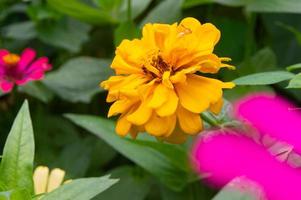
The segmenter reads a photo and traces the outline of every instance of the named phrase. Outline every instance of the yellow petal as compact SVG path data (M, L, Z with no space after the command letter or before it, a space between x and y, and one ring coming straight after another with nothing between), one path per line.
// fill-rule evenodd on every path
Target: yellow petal
M45 193L46 191L48 180L49 172L49 168L44 166L38 166L35 170L33 176L34 188L36 196L38 194L40 194Z
M111 66L114 70L115 69L116 74L128 74L143 73L142 68L135 67L124 60L120 55L116 55L112 62Z
M185 83L186 79L186 74L191 74L197 72L200 68L200 66L194 66L192 67L186 68L179 71L172 76L171 77L170 79L172 83Z
M176 122L176 118L175 116L167 117L159 117L158 115L154 114L153 114L149 121L145 124L145 130L152 135L157 136L157 137L169 135L173 130L175 126Z
M235 83L231 82L223 82L222 87L223 88L230 89L234 87L235 87Z
M202 130L203 126L201 118L199 114L192 113L181 106L179 106L177 111L177 115L179 122L179 124L181 128L185 133L194 135L195 134L199 133Z
M170 71L167 71L163 73L162 79L162 83L168 88L173 89L173 85L170 80Z
M142 40L135 39L131 41L129 40L123 40L119 46L117 47L116 54L111 66L115 70L117 74L127 74L142 73L143 71L142 72L143 59L148 49L144 47L143 42L140 41Z
M154 93L148 105L149 107L153 108L157 108L161 106L167 99L168 95L168 88L162 84L158 84L158 85L154 91Z
M136 125L142 125L148 121L151 116L152 112L152 110L151 108L147 106L148 102L149 101L143 101L140 105L134 112L127 116L127 120L132 123Z
M174 90L170 89L168 89L167 92L167 99L160 107L155 110L158 115L162 117L169 116L175 113L178 105L178 100L179 100L177 95L176 94Z
M54 190L60 186L63 182L63 180L65 175L65 171L62 170L58 168L53 169L50 173L49 178L48 184L47 191L48 192L50 192Z
M127 135L127 134L131 128L132 124L127 120L127 115L121 115L118 120L116 126L115 130L118 135L123 136Z
M210 105L210 111L217 115L218 114L219 114L223 106L223 98L220 98L217 102Z
M119 100L113 103L110 108L108 113L108 117L109 117L122 113L126 112L135 102L136 101L132 101L128 99L121 99L123 100Z
M188 110L195 113L200 113L204 111L208 108L211 103L215 102L222 97L222 88L224 87L224 83L218 80L210 78L208 78L196 75L190 74L191 75L187 75L187 79L186 84L175 84L176 90L180 100L181 105Z
M201 24L197 19L190 17L186 17L188 18L185 18L180 22L179 27L179 31L182 32L186 31L187 33L187 31L194 32L197 28L201 26Z

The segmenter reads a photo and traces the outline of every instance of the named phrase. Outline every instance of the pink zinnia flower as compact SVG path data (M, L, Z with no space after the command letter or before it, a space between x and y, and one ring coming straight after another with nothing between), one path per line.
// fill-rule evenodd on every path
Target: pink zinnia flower
M242 131L233 131L227 132L219 130L209 133L198 140L193 151L193 157L198 171L202 174L208 175L207 180L210 183L220 187L232 180L238 177L245 177L257 183L264 191L268 200L274 200L301 199L301 193L300 187L301 183L301 170L297 169L295 163L290 163L290 159L298 158L300 162L301 144L301 135L297 132L301 130L301 113L293 109L294 106L282 98L265 95L260 94L245 98L236 105L236 116L250 124L257 132L257 137L250 137L250 134Z
M16 54L11 53L7 50L3 49L0 49L0 89L4 92L10 92L14 86L14 84L23 85L30 81L37 80L41 80L44 76L45 71L51 70L51 66L48 62L48 57L42 57L35 60L36 53L33 49L27 48L22 52L20 56Z

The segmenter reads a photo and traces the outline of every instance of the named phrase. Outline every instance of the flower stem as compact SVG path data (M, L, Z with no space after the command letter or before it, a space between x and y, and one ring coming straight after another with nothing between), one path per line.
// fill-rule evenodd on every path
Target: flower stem
M219 126L218 118L217 120L214 116L207 112L203 112L202 114L201 112L201 117L202 119L213 127Z
M132 16L131 9L131 0L128 0L127 3L127 15L128 21L131 21L131 14Z

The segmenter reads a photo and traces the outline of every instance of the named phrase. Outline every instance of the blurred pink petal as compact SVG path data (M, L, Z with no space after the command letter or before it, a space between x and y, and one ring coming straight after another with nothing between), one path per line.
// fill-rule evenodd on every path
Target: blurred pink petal
M2 81L1 83L0 81L0 86L1 90L5 93L10 92L13 88L14 84L12 82L6 81Z
M272 137L280 141L282 141L292 145L297 153L301 153L301 134L298 133L301 129L301 114L299 110L293 109L297 107L296 106L283 99L279 97L274 97L270 95L264 94L266 95L259 94L261 95L253 95L244 99L237 105L236 112L237 116L247 121L262 134L267 134Z
M26 48L22 53L20 57L20 60L18 64L18 70L23 70L27 68L25 67L29 67L28 66L34 59L36 55L36 53L33 49L29 48Z
M266 195L269 200L289 200L298 199L301 195L300 184L301 186L301 174L299 170L289 167L288 165L277 160L261 145L256 143L252 140L242 135L244 133L237 133L237 135L220 132L216 131L215 133L209 136L201 138L196 144L193 152L193 156L196 167L201 174L208 173L211 175L207 180L208 182L217 186L223 186L233 179L237 177L243 176L258 183L264 190Z

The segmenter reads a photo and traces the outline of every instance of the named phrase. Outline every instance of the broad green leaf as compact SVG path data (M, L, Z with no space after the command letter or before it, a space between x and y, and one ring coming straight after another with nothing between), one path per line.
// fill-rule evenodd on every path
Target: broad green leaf
M252 181L246 178L242 177L239 177L234 179L223 188L212 200L251 200L266 199L264 194L263 191L259 185Z
M114 40L115 46L118 46L120 44L123 39L131 39L136 38L140 35L139 34L140 31L132 21L128 22L124 22L120 24L119 25L115 30L114 35Z
M61 18L62 16L63 15L57 12L46 4L37 4L31 3L33 4L29 4L29 5L27 8L27 13L29 17L30 17L32 21L39 22L43 20L57 20Z
M183 4L182 5L183 8L186 9L197 6L205 4L213 3L213 0L184 0Z
M257 73L241 77L234 80L232 81L237 85L268 85L278 83L282 81L288 80L294 77L294 74L289 72L283 71L273 71L271 72L267 72Z
M110 62L107 60L88 57L78 57L70 60L62 66L56 71L49 73L43 81L44 84L63 99L70 102L83 102L88 103L93 96L94 95L102 90L99 86L100 82L106 79L111 75Z
M296 13L301 13L301 2L298 0L253 0L247 3L247 9L248 11L257 12L277 12Z
M301 4L299 0L250 0L252 1L246 0L186 0L183 5L184 8L188 8L199 5L210 3L218 3L223 5L234 6L243 6L248 10L246 11L257 12L276 12L297 13L301 13Z
M27 190L23 189L17 189L8 191L0 192L0 200L32 200L31 196L28 192Z
M127 200L127 199L134 200L144 200L150 189L152 183L149 175L144 172L141 168L135 168L127 166L123 166L110 171L110 173L112 178L118 178L119 182L114 185L110 188L102 193L96 196L93 200L120 200L120 198Z
M57 11L75 18L79 20L93 24L100 25L115 23L114 22L112 18L108 13L104 11L90 6L84 3L79 0L63 0L65 1L59 0L47 0L48 4Z
M20 40L29 40L35 38L37 35L34 23L30 21L24 21L26 22L21 22L12 24L3 28L4 30L4 35L5 37Z
M113 185L118 182L118 179L111 179L107 176L103 176L105 177L95 178L89 178L77 179L70 182L47 194L40 199L45 200L84 200L93 198L95 196L100 193L104 191Z
M42 24L38 24L37 29L38 34L38 38L45 43L51 45L62 48L74 53L80 51L81 47L84 42L88 41L89 37L89 31L91 30L91 26L77 21L68 19L67 21L62 20L60 21L55 21L43 22Z
M287 87L288 88L301 88L301 73L300 73L296 75L290 80L290 81Z
M3 155L0 167L0 181L5 184L7 191L15 188L24 188L32 192L33 190L32 175L34 156L34 141L33 132L29 110L27 101L25 101L16 118L14 122L5 144Z
M211 3L218 3L223 5L232 6L241 6L246 5L247 0L185 0L185 2L183 4L183 8L189 8L200 5Z
M112 12L118 8L121 4L123 0L93 0L94 3L99 7L107 12Z
M277 70L277 62L275 53L269 48L266 47L266 48L261 49L254 54L251 58L246 60L240 64L237 68L237 72L238 71L240 75L246 75L255 73L260 72L262 72L263 69L267 71L273 71Z
M151 2L151 0L142 0L144 1L138 0L130 0L131 1L131 19L134 19L140 15L147 7ZM118 19L121 21L126 21L124 20L129 18L127 18L128 6L128 0L122 0L121 6L120 6L118 15L117 16L116 20Z
M163 0L154 8L153 8L143 20L141 24L142 25L146 24L147 23L172 23L178 21L179 17L180 19L181 11L181 6L183 1L181 0Z
M122 22L129 20L128 15L128 1L130 0L93 0L100 8L110 13L113 18L117 21ZM131 0L131 19L134 19L140 15L147 7L151 2L151 0Z
M127 138L120 138L115 132L115 126L114 122L109 120L98 117L81 115L70 114L66 116L75 123L91 132L105 141L122 154L154 175L162 182L174 190L181 190L191 179L191 173L188 164L188 159L185 150L179 147L179 146L149 141L139 140L135 140Z
M301 63L296 63L298 64L289 65L291 66L286 67L286 70L291 71L299 69L301 69Z
M36 81L34 82L30 82L23 86L18 87L18 89L22 92L34 97L40 100L45 103L50 102L53 97L54 96L52 92L41 82Z

